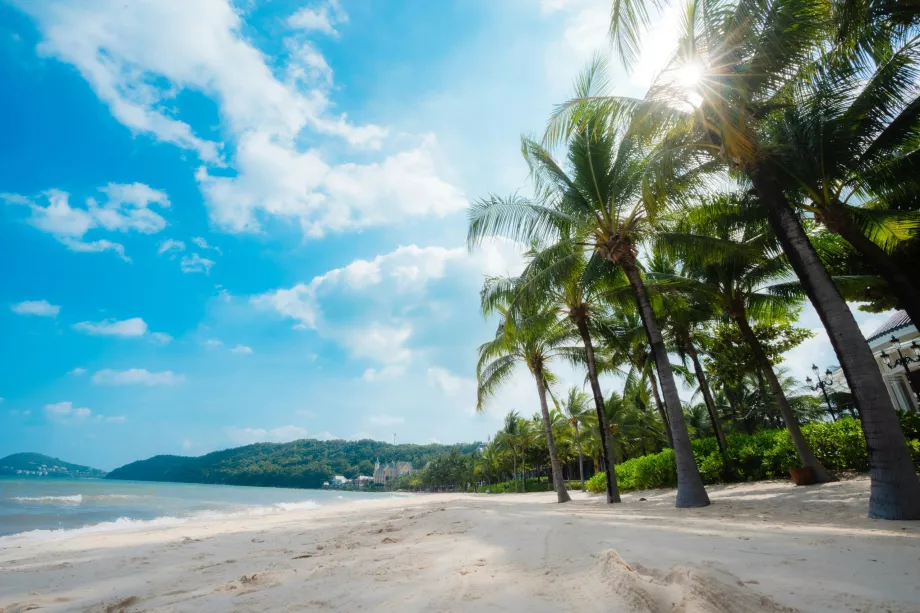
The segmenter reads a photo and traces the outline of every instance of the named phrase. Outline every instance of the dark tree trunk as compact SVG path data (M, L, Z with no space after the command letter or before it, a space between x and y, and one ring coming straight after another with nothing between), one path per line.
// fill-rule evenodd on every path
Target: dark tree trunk
M836 480L826 470L820 462L814 455L787 400L771 363L762 346L749 324L742 308L738 307L738 312L733 312L732 315L740 329L742 335L754 354L758 367L766 378L772 393L800 459L803 465L811 468L816 482L823 483Z
M650 370L648 374L650 385L653 391L654 398L659 416L663 424L669 447L673 448L674 445L670 427L665 409L660 396L657 380L653 372Z
M579 476L581 484L581 488L582 492L586 491L584 480L583 459L582 444L579 435L579 431L577 421L575 425L577 447L578 449L578 460Z
M584 318L577 318L576 325L586 350L587 367L589 380L598 420L600 431L604 433L610 432L603 395L599 384L593 344L588 326ZM604 465L607 504L621 502L616 478L615 465L612 450L609 446L607 436L601 435L601 448Z
M841 236L854 248L887 283L891 292L897 297L900 307L905 310L913 322L920 322L920 285L916 271L911 272L903 270L896 260L865 235L842 203L837 201L829 208L825 208L819 215L819 219L823 221L828 230Z
M685 422L675 380L671 369L661 331L645 289L643 281L633 258L622 258L619 262L630 282L649 341L661 384L676 457L678 485L676 505L679 508L708 506L710 502L693 455L689 434Z
M825 327L862 418L863 430L867 444L871 481L869 516L887 519L920 519L920 483L898 420L877 365L852 313L840 294L809 240L780 187L778 180L763 167L755 167L748 173L761 200L767 205L770 222L791 264Z
M727 448L727 444L717 411L705 373L699 359L697 352L691 341L688 345L687 350L694 365L695 372L707 407L720 450L724 453Z
M546 437L548 452L550 458L552 473L552 479L557 496L557 502L562 503L570 501L570 497L565 487L561 464L557 454L554 438L551 427L551 420L546 397L546 386L542 370L539 366L533 372L536 381L540 403L544 424L544 432Z

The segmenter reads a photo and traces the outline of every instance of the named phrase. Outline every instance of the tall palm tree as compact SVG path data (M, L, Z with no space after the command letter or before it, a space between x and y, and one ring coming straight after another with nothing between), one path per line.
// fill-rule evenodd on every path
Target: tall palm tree
M518 451L521 447L524 426L523 421L517 411L512 410L505 416L503 428L499 432L496 440L506 447L511 452L512 460L512 473L515 484L515 493L518 489L518 474L517 465Z
M588 404L589 396L574 386L569 389L568 394L559 408L574 432L574 440L577 448L578 456L579 478L581 482L581 489L585 492L584 474L583 467L584 459L582 443L583 434L582 427L585 423L590 411Z
M766 122L776 109L801 102L799 83L819 68L821 45L827 43L837 6L859 5L872 13L871 0L838 0L826 3L803 0L688 0L677 51L644 100L604 97L591 83L590 93L557 108L546 137L558 141L581 129L586 116L596 117L602 112L613 123L627 109L640 112L641 133L648 135L666 134L649 161L646 194L653 198L670 192L669 184L713 170L732 170L745 176L765 206L769 221L805 291L823 323L863 418L872 478L869 516L892 519L920 519L920 485L901 428L881 375L853 315L813 247L786 195L781 169L762 142ZM667 3L647 0L614 0L610 33L622 58L628 63L636 58L648 17L647 7ZM915 27L918 8L915 3L895 19L893 9L868 19L884 27L857 28L854 37L867 30L877 32L898 18ZM688 75L697 76L695 85L688 88ZM882 4L897 6L901 3L888 1Z
M753 206L739 203L732 195L709 199L683 216L673 231L662 231L657 238L659 248L670 252L684 260L686 276L659 273L655 277L665 284L671 281L677 288L686 288L734 320L767 381L802 463L811 468L818 483L834 480L813 454L786 397L769 357L752 329L749 319L751 315L762 319L791 317L800 302L794 298L772 295L767 288L770 283L782 280L788 268L786 258L779 252L775 237L750 212Z
M602 131L586 122L568 139L566 163L572 173L567 173L545 148L533 140L523 139L523 151L535 183L536 199L527 199L516 196L506 199L494 196L476 203L470 209L469 243L473 246L488 236L502 235L525 242L554 243L567 235L575 237L575 243L590 254L588 266L596 266L591 262L601 258L620 267L626 275L651 346L662 389L677 460L678 488L676 503L678 507L696 507L709 505L709 499L694 459L675 381L658 322L647 293L638 264L638 246L648 229L648 216L656 212L643 206L644 152L639 142L626 136L625 132ZM576 88L578 93L587 94L581 83ZM561 235L560 228L569 231Z
M542 308L536 305L510 312L506 307L486 304L484 310L486 315L497 312L503 317L494 338L480 346L477 368L477 410L482 411L486 402L512 374L517 364L524 363L534 378L538 394L547 446L551 464L553 481L558 502L568 502L570 498L566 490L552 430L547 397L547 387L556 378L548 368L549 363L555 356L573 360L579 353L578 348L569 346L573 335L566 323L558 319L555 310Z
M592 329L596 320L603 314L605 305L603 299L609 280L620 272L608 262L600 259L587 260L582 249L568 236L563 235L557 243L541 250L532 248L526 255L529 263L518 279L508 279L503 283L493 283L491 300L510 300L514 306L522 299L557 305L559 312L567 317L578 332L585 349L585 364L597 418L606 430L603 394L600 387ZM616 479L615 466L605 440L601 440L601 448L606 477L606 503L620 502Z
M917 137L920 132L920 93L918 63L920 59L920 38L913 34L907 42L895 41L899 45L877 61L868 60L837 62L803 85L809 92L803 104L790 105L769 122L765 139L790 187L804 196L799 205L832 232L844 238L887 283L913 321L920 321L920 283L911 263L895 257L895 248L916 237L920 204L920 149Z

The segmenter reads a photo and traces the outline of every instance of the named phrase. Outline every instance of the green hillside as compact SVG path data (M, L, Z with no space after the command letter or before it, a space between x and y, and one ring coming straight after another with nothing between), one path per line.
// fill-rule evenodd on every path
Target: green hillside
M60 477L83 478L100 478L107 474L103 471L89 467L70 463L41 454L25 452L13 454L0 459L0 475L13 475L31 477Z
M317 488L337 474L351 479L359 475L372 475L375 458L382 462L399 461L409 462L419 469L432 459L455 450L464 453L470 453L480 447L479 443L452 445L419 445L407 444L395 445L373 440L348 441L340 440L323 441L305 439L287 443L262 443L215 452L199 457L190 457L163 455L131 463L110 472L106 478L112 479L224 484L260 486Z

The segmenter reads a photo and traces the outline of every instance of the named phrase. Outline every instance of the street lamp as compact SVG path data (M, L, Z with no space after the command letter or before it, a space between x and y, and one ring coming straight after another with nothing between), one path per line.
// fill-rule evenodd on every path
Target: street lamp
M893 361L888 352L882 352L881 357L885 365L890 369L894 369L901 365L908 377L908 384L910 384L910 372L909 364L915 362L920 363L920 347L915 340L908 347L914 351L914 357L904 355L901 349L901 342L895 335L891 335L890 341L898 354L898 358ZM920 393L915 392L918 401L920 401Z
M821 377L818 366L814 363L812 367L818 382L813 386L811 377L806 377L805 381L808 387L814 391L821 390L833 420L837 421L836 415L832 407L827 391L827 387L832 387L833 385L832 371L828 368L825 372L825 378Z

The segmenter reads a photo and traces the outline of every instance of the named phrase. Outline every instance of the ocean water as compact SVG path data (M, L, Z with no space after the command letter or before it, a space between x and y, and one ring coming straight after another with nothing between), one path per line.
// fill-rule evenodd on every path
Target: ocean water
M6 540L19 539L13 535L41 538L65 535L64 531L94 532L183 523L192 518L214 518L265 515L396 496L395 494L361 493L330 490L314 490L89 479L0 478L0 545Z

